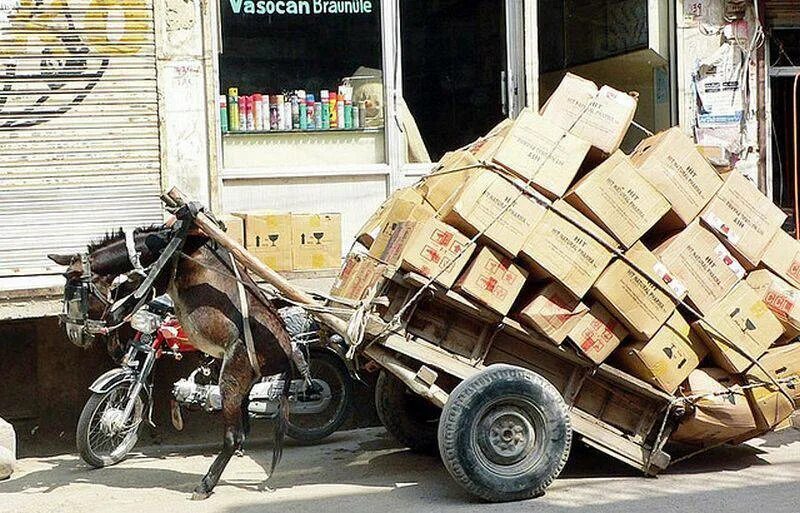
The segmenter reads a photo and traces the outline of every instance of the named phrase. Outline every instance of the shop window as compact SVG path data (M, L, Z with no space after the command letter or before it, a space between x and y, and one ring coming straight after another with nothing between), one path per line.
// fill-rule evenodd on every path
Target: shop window
M219 60L221 105L222 131L231 137L239 135L260 136L263 145L277 143L263 140L279 133L293 134L280 140L306 143L316 140L332 143L346 136L346 132L381 134L366 161L383 161L384 89L383 85L380 0L309 1L221 0L222 41ZM263 151L265 162L271 156L289 152ZM319 152L314 163L324 164L323 152ZM234 142L222 148L232 154ZM342 148L353 149L344 142ZM287 158L285 164L297 161ZM363 148L364 143L354 145Z

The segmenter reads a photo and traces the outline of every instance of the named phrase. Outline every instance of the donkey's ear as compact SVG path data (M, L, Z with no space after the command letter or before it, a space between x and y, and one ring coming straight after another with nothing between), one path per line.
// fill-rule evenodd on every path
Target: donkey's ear
M47 257L54 262L59 265L66 266L70 265L74 259L79 255L76 254L48 254Z

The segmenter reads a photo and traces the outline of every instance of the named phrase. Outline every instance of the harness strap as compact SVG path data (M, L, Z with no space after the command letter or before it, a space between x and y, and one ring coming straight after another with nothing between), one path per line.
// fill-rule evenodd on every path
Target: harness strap
M140 253L136 251L135 245L134 234L134 230L124 230L126 248L129 260L133 267L135 272L145 277L146 273L145 270L141 264L140 259Z
M256 379L261 379L261 374L254 345L249 313L249 302L247 298L246 293L234 255L230 252L229 255L237 283L237 291L239 296L243 323L243 333L249 360L256 375Z

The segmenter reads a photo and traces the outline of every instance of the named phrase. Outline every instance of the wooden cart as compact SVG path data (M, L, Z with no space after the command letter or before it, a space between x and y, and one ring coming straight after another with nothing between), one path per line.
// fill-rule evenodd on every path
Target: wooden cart
M389 302L367 312L365 334L355 354L363 361L381 366L376 398L379 414L388 431L415 450L438 450L450 474L470 492L492 502L529 498L544 492L561 471L569 453L574 434L585 443L652 476L667 467L671 458L662 448L682 409L670 407L673 397L607 364L596 365L569 347L555 345L514 320L500 316L454 292L433 286L425 290L424 297L409 308L399 327L388 323L427 280L413 273L399 273L386 278L378 294ZM195 223L217 242L229 249L240 262L294 302L309 305L316 318L334 331L348 338L349 315L319 311L321 306L224 234L215 223L200 212ZM184 198L174 189L167 197L175 204L183 204Z

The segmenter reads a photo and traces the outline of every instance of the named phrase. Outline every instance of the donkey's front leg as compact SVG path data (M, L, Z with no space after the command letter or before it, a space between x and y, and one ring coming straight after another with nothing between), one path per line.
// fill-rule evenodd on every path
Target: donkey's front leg
M255 376L242 342L237 342L233 351L226 352L220 376L220 387L222 398L222 411L225 427L225 431L222 450L213 463L192 496L192 500L202 500L208 498L217 484L223 471L234 453L241 447L245 437L245 409L243 405L248 397L254 381Z

